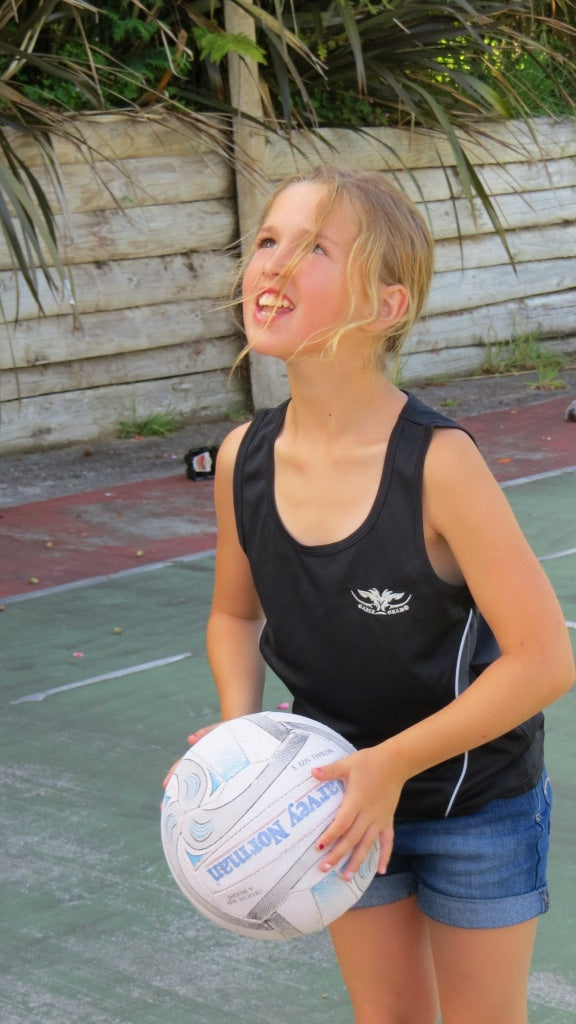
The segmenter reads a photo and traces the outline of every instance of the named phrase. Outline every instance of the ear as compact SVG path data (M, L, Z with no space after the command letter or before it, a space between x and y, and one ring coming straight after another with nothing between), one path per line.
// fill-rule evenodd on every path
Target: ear
M380 315L378 319L378 326L380 329L385 328L390 328L402 318L406 313L409 303L409 298L407 289L402 284L394 284L382 287L380 307Z

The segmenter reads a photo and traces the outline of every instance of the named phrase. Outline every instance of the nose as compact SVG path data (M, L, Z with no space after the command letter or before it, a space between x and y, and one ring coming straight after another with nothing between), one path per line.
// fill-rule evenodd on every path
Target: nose
M289 263L291 258L291 254L286 247L277 244L265 250L266 256L264 263L265 271L271 276L277 277L282 275L285 269Z

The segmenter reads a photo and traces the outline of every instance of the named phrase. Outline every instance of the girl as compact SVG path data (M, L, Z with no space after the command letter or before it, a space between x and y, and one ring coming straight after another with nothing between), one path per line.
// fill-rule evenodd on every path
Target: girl
M285 360L292 398L277 409L265 410L227 437L219 452L215 490L219 533L214 596L206 637L224 720L260 710L267 662L294 695L294 711L324 722L349 738L359 752L312 772L319 780L342 779L346 790L340 811L317 845L326 851L325 870L347 857L346 871L357 871L378 836L382 845L379 872L361 902L332 925L331 934L358 1024L435 1024L440 1011L445 1024L526 1024L527 982L537 917L549 906L545 874L551 790L543 768L541 708L560 697L573 683L574 663L562 612L501 491L466 432L393 385L383 373L388 358L397 354L425 299L432 274L433 246L424 221L412 203L380 175L322 168L288 182L270 197L243 277L242 306L248 349Z

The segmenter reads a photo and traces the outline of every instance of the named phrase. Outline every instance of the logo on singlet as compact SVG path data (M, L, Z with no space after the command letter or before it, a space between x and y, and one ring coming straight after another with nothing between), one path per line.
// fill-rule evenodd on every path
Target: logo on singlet
M380 591L376 587L367 590L350 591L357 604L358 609L369 614L378 615L393 615L409 611L411 595L406 596L404 592L398 593L387 589Z

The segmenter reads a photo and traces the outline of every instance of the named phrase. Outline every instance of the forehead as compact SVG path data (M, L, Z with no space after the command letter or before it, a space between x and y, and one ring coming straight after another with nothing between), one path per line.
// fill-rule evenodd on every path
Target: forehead
M343 197L336 197L326 211L325 204L329 197L328 187L318 182L297 182L285 188L273 201L264 219L266 224L273 223L277 220L286 220L294 229L315 230L318 226L321 218L323 228L337 227L347 233L356 234L358 229L357 217Z

